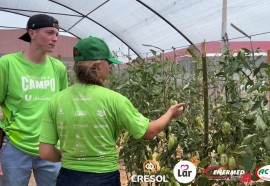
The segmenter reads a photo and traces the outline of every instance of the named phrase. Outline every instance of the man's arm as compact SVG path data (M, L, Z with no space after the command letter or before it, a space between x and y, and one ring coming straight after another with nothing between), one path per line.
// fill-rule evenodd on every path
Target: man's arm
M61 160L61 151L55 147L55 145L44 143L41 142L39 146L39 150L40 158L48 161L55 162L60 162Z

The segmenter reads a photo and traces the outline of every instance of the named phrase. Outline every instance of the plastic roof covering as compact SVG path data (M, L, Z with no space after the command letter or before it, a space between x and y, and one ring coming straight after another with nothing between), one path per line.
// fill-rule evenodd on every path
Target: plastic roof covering
M221 40L222 16L222 12L223 0L0 0L0 27L16 27L25 28L28 17L38 13L45 13L53 16L59 20L61 29L79 38L91 36L101 37L108 43L111 50L116 51L120 50L127 54L127 48L131 49L130 55L144 57L149 56L149 50L152 49L158 51L171 51L175 48L184 48L192 44L198 44L205 40L208 42ZM228 0L227 5L227 33L229 39L238 40L250 40L230 25L232 23L249 35L253 41L257 41L268 40L270 31L270 0ZM12 14L19 16L14 19L14 16L8 16Z

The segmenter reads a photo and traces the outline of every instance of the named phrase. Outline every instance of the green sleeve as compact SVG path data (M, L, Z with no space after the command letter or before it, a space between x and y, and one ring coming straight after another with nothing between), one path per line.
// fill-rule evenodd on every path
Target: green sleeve
M68 79L67 70L65 66L64 70L60 71L62 72L60 79L61 77L61 85L60 90L63 90L68 87Z
M149 119L143 116L133 105L125 96L123 99L118 100L117 105L117 123L119 123L121 127L125 129L129 132L137 139L141 138L145 133L147 129L149 126Z
M54 117L56 112L55 111L54 103L56 102L53 98L55 97L53 96L48 103L47 109L45 111L41 128L41 132L40 134L39 141L42 142L50 144L56 145L58 141L58 137L56 121L55 117Z
M8 87L8 69L7 62L4 58L3 56L1 59L0 57L0 106L2 106L6 96Z
M68 87L68 75L66 66L61 61L50 56L47 57L49 57L51 61L53 66L56 73L56 76L59 83L59 90L61 91Z

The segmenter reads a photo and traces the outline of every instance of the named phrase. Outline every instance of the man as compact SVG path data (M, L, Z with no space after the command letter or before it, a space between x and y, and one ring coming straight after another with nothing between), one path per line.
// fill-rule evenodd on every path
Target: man
M6 55L0 58L0 105L3 111L3 119L0 123L0 127L3 132L2 146L0 150L0 161L2 169L2 174L0 177L0 186L27 186L31 175L32 169L38 186L47 186L54 185L56 177L60 167L60 163L53 163L46 161L40 159L38 150L40 130L43 112L51 95L66 88L68 84L66 69L63 63L47 54L53 51L58 38L59 26L57 20L50 16L42 14L31 16L27 23L27 32L18 39L31 43L26 51Z

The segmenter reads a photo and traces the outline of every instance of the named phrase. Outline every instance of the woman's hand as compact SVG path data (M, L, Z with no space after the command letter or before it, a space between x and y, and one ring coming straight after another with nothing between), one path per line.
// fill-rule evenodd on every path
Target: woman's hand
M184 111L186 107L186 103L182 103L184 102L173 105L169 108L167 112L169 112L171 116L172 120L173 119L183 114Z

